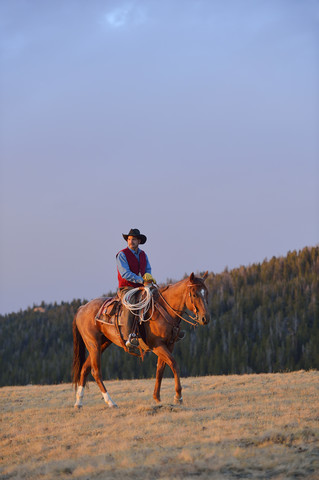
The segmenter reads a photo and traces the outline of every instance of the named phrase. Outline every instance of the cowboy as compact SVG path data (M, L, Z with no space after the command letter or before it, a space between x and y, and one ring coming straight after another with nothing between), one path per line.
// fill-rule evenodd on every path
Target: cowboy
M145 252L138 247L146 243L147 237L139 232L141 231L135 228L130 230L128 234L122 234L127 243L127 247L119 252L116 256L119 286L118 291L118 296L122 299L129 290L139 287L146 283L156 282L151 273L151 267L147 256ZM123 335L126 340L126 345L129 350L136 351L139 344L138 338L134 332L132 332L134 321L134 315L123 304L123 309L121 318L123 322ZM138 293L132 297L131 302L137 302Z

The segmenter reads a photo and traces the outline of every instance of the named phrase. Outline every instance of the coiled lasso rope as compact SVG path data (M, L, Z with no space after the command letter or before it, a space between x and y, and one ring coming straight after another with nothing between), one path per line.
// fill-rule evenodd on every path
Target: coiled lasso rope
M122 304L135 315L140 317L140 322L144 321L145 322L149 320L152 316L154 311L154 304L153 297L150 286L147 285L143 287L143 295L145 292L145 297L140 300L140 301L136 303L132 303L132 298L134 294L141 290L141 287L134 288L130 290L123 296L122 300ZM147 319L144 318L144 312L146 312L149 307L150 303L152 304L152 309L151 313Z

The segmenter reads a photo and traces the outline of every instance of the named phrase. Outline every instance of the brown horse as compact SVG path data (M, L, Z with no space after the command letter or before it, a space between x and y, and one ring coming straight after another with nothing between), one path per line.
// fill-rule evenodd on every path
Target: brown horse
M208 308L208 291L204 282L207 276L207 271L202 278L196 277L193 273L185 279L167 287L159 288L157 303L159 307L154 309L152 316L149 321L143 323L144 329L143 335L145 343L158 357L155 388L153 394L155 401L160 402L160 388L166 363L173 371L175 382L175 403L182 403L181 385L178 365L172 354L173 349L179 333L182 314L188 311L194 311L195 317L189 316L196 324L205 325L209 322L210 316ZM73 382L77 390L75 407L82 408L82 402L87 375L91 372L101 391L105 402L111 407L117 406L107 392L102 379L101 370L101 354L107 347L113 343L123 348L124 344L115 325L106 324L95 321L95 317L105 299L104 297L95 299L80 307L75 316L73 323L74 354L73 363ZM85 347L87 348L89 354L85 361Z

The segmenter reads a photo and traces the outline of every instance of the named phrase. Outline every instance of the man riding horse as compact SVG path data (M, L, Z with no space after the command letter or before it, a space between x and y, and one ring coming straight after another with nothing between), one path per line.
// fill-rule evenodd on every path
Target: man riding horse
M117 269L118 273L118 295L122 301L126 293L135 288L140 287L145 283L156 283L151 273L151 265L145 252L139 248L139 244L146 244L147 237L140 233L139 229L131 229L128 234L122 234L127 243L127 247L119 252L116 256ZM130 310L123 305L123 307L121 319L123 323L123 328L122 333L129 351L136 353L139 345L139 341L137 336L133 329L135 316ZM135 303L138 301L139 291L130 299Z
M81 408L87 376L91 372L100 389L105 402L111 407L117 406L106 390L103 380L101 369L101 355L112 343L133 354L132 349L142 351L138 348L139 342L138 337L132 335L134 328L134 317L125 305L134 310L142 308L142 317L147 306L146 299L152 298L153 306L149 318L143 320L143 327L140 333L144 345L158 357L156 375L156 381L153 396L154 400L160 403L160 391L165 365L169 366L174 376L175 382L175 392L174 403L182 403L182 391L178 366L173 354L174 344L186 334L179 329L182 319L193 325L207 325L210 319L210 314L208 302L208 290L205 284L208 272L201 277L197 276L193 273L172 285L158 287L151 273L151 269L146 253L139 249L139 245L146 243L146 236L141 234L138 229L131 229L127 235L122 234L129 246L117 254L117 259L119 286L119 296L123 298L130 289L141 287L142 298L134 307L131 297L135 292L131 292L126 298L123 306L124 314L120 316L121 324L124 328L119 331L119 324L110 320L106 321L100 319L99 314L108 300L116 304L115 308L116 314L112 314L118 320L118 302L114 299L96 298L79 307L73 321L73 380L76 390L76 408ZM155 287L151 290L150 283ZM143 288L143 283L149 286ZM126 343L123 342L123 335Z
M117 253L116 257L118 276L118 296L122 301L126 293L135 288L141 287L144 284L157 284L151 273L151 265L145 252L139 248L139 244L145 244L147 239L145 235L141 234L139 229L131 229L128 234L121 234L129 246ZM126 342L125 344L128 349L129 353L139 354L139 342L138 337L134 331L136 326L135 319L135 315L123 304L121 319L123 324L122 329L122 334ZM136 303L139 301L140 292L138 292L131 296L131 302ZM181 330L178 335L177 342L185 337L185 331Z

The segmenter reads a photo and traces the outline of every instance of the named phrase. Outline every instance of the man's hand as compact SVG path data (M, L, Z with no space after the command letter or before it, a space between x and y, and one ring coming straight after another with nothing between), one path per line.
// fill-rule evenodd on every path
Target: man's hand
M143 277L144 283L145 284L152 283L156 284L156 281L150 273L145 273Z

